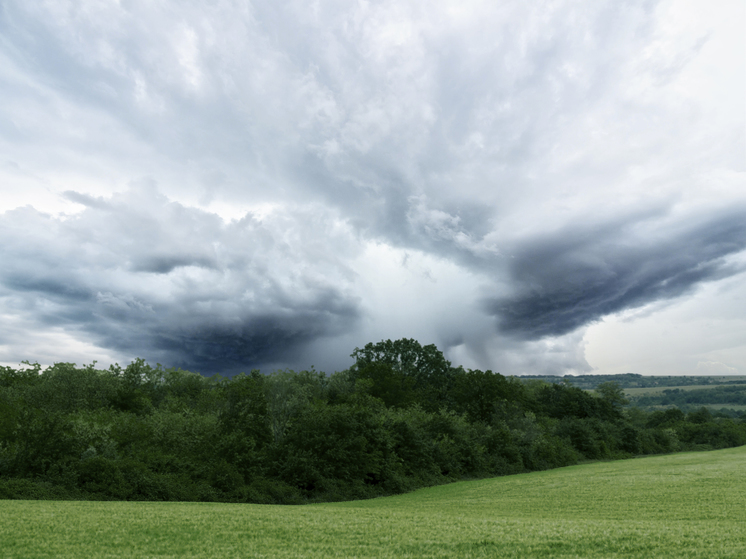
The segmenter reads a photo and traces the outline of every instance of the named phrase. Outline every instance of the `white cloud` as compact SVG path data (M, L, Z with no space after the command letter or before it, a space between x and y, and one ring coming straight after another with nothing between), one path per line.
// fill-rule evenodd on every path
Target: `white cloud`
M745 348L725 342L729 329L742 336L744 324L727 319L727 297L702 283L731 274L722 264L744 249L738 209L746 207L746 51L744 3L660 0L526 3L517 1L246 2L19 2L4 2L0 30L0 224L7 238L3 313L17 317L22 303L39 336L68 336L106 356L129 355L140 346L176 360L173 325L205 322L222 331L223 342L205 338L212 349L248 334L235 325L273 316L277 344L293 345L285 361L312 359L336 368L340 362L327 358L378 338L413 337L443 345L455 362L508 372L617 371L629 366L687 371L710 361L741 370ZM497 329L499 316L486 312L482 301L524 296L534 288L554 297L543 308L579 307L574 332L547 326L551 338L519 340ZM686 334L674 334L666 352L683 356L663 363L633 331L655 333L703 292L718 313L695 351L689 342L706 324L692 318ZM582 272L630 305L606 305L602 289L585 296L573 288ZM629 295L608 274L645 280L646 297ZM35 347L5 333L3 351L12 361ZM650 315L627 322L614 313L642 304ZM614 347L611 334L626 336L639 359ZM147 341L126 325L135 315L149 325ZM731 228L714 226L729 207ZM654 312L661 296L680 296ZM562 254L541 255L541 248L562 247ZM112 327L108 339L90 324ZM262 359L281 364L281 357L270 351ZM659 288L677 278L681 290ZM696 243L695 232L708 232L707 242ZM130 340L126 351L115 344L113 339ZM305 325L290 329L292 315Z

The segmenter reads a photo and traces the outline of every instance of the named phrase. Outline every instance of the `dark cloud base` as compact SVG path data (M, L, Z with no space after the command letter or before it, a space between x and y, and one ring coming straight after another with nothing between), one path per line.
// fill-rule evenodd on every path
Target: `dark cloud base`
M669 228L678 233L652 231L647 234L635 230L645 223L626 223L564 231L554 237L529 241L516 250L510 272L515 294L509 297L495 298L484 301L484 310L497 317L500 332L527 340L562 335L600 319L606 315L661 300L671 299L689 292L702 282L720 279L743 270L727 263L725 257L746 249L746 208L724 211L699 223L679 225Z
M319 275L313 249L320 241L333 242L334 237L319 218L304 223L305 215L285 216L300 233L297 246L282 245L287 223L260 222L248 216L239 221L215 226L215 215L174 204L154 194L128 193L109 203L90 205L80 214L64 221L28 208L0 214L0 262L0 292L9 308L21 309L37 324L39 331L60 327L80 338L123 355L210 374L230 375L269 365L297 363L308 346L318 339L350 331L360 319L359 299L349 292L344 266L328 256L323 263L327 276ZM186 220L191 228L180 227Z
M271 316L248 319L237 326L217 325L191 328L187 331L154 328L149 332L125 340L109 337L100 340L102 344L130 354L143 356L150 360L208 375L217 374L229 376L256 368L262 368L268 364L291 363L298 361L307 347L319 338L340 333L330 319L310 314L302 315L298 314L289 320ZM354 326L356 316L351 308L348 327Z

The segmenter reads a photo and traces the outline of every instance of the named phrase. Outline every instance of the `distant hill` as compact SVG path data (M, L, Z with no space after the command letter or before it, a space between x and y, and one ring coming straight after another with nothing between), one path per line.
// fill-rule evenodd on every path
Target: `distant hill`
M717 416L728 417L738 417L746 414L746 376L644 376L636 374L623 374L621 375L539 376L524 376L516 377L525 382L538 381L556 384L560 383L591 391L603 382L615 382L623 389L630 406L641 408L647 411L676 407L687 413L705 406Z
M617 375L567 375L563 376L543 375L526 375L515 377L523 381L537 380L552 383L566 383L587 390L595 389L602 382L616 382L622 389L639 388L667 387L702 386L712 386L746 384L746 375L730 376L645 376L637 374L619 374Z

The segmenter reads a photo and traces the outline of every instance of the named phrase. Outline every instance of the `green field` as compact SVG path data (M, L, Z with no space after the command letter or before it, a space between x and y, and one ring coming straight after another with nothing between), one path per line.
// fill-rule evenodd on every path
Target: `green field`
M624 389L625 396L638 397L643 396L660 395L669 390L675 390L688 391L721 388L725 385L719 384L710 384L706 385L690 385L668 386L646 387L628 388ZM746 383L733 383L725 386L741 387L746 386Z
M687 453L619 461L594 463L547 471L445 485L399 496L366 501L300 506L277 506L189 503L0 501L0 556L5 558L66 557L516 557L568 558L573 557L746 558L746 447L711 452Z

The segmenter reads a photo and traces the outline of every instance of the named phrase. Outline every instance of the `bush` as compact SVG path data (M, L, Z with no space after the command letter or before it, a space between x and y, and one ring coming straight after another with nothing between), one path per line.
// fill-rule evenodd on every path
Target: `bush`
M647 429L641 432L641 441L642 453L647 455L652 454L668 453L680 450L680 443L675 431L671 428L663 429Z
M564 440L556 436L544 435L533 439L530 444L523 449L523 462L526 468L532 471L543 470L577 464L581 456L575 449Z
M49 482L23 478L18 478L4 479L0 478L0 499L27 500L81 500L86 498L87 496L78 491L55 485Z
M384 425L383 410L373 402L367 401L367 406L344 404L333 406L320 402L305 410L298 421L291 426L281 444L275 448L272 467L280 479L292 485L311 492L321 487L323 480L339 480L347 483L360 482L368 484L377 484L383 481L393 455L392 450L393 443Z
M84 491L88 493L99 494L121 500L127 500L133 495L135 488L126 478L118 461L99 456L94 456L79 462L77 485Z

